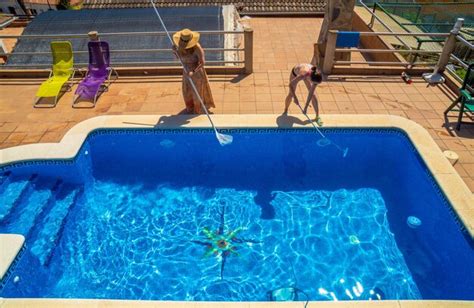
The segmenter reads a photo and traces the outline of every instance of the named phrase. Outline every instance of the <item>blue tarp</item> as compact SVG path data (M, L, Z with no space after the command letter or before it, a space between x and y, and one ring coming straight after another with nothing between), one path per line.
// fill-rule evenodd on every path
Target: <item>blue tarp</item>
M132 32L149 32L164 31L153 9L114 9L47 11L36 17L26 28L22 35L39 35L86 34L90 31L98 31L99 35L103 33ZM146 35L129 35L125 36L101 36L102 40L109 42L111 50L111 64L122 62L148 62L171 61L175 60L171 52L136 53L116 53L112 51L130 49L161 49L170 48L171 44L166 36ZM183 28L189 28L193 30L224 30L224 23L222 13L222 7L186 7L182 8L160 8L160 13L169 31L174 32ZM28 52L33 51L50 52L50 39L25 39L20 38L14 50L13 55L9 57L7 65L28 64L51 64L51 55L15 55L15 52ZM205 48L224 48L224 35L201 35L200 44ZM74 38L68 40L72 43L74 51L87 51L88 38ZM206 52L206 60L223 60L223 52ZM88 63L88 53L75 54L75 63Z
M358 47L359 42L360 34L359 32L339 31L338 34L336 43L336 47Z

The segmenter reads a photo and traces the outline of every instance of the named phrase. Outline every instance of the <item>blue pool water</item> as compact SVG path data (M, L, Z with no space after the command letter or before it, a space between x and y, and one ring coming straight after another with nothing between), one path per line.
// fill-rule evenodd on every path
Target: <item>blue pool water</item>
M474 299L474 267L465 265L474 264L473 241L459 222L407 137L398 130L360 129L324 130L331 139L350 151L345 159L333 145L318 146L318 136L311 130L233 130L234 143L221 148L210 130L99 130L90 136L73 161L41 161L5 166L0 174L0 232L25 234L26 247L0 287L0 297L42 297L224 301L307 300L396 299Z

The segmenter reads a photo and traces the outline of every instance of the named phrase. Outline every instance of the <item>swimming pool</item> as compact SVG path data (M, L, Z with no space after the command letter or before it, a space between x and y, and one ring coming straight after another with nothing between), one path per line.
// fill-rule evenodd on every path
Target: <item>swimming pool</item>
M473 241L457 220L441 192L405 134L395 129L329 129L324 131L332 140L351 149L345 159L333 146L319 147L313 130L259 129L231 130L235 142L229 147L220 147L209 130L151 130L100 130L91 134L74 161L27 162L5 167L2 173L2 205L0 232L26 234L26 248L1 290L2 297L41 297L232 301L260 301L283 298L320 300L381 299L474 299L474 272L465 264L474 264ZM409 216L420 218L422 224L417 227L406 223Z

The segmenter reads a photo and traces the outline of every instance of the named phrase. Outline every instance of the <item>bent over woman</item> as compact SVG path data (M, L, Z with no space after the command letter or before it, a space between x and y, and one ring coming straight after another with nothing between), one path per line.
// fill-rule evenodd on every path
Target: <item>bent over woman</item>
M309 64L304 63L295 66L291 71L289 78L289 93L285 101L285 108L284 113L288 113L287 112L293 98L298 106L300 104L296 95L296 89L298 82L303 81L308 89L308 94L306 102L303 111L306 114L310 101L311 101L316 113L316 121L319 126L323 124L319 115L319 108L317 99L314 93L316 86L322 82L322 76L320 70L316 67Z

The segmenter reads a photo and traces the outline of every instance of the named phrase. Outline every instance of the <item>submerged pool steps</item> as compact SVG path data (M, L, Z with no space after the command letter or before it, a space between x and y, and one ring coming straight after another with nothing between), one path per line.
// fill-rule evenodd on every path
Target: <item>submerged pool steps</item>
M24 235L31 248L31 252L37 257L42 265L47 265L54 252L54 248L60 240L62 235L62 231L67 219L68 214L83 192L83 187L67 185L60 179L44 178L40 178L35 174L28 176L19 176L8 172L0 174L0 220L1 232L6 233L12 233Z
M0 204L2 205L0 208L0 223L4 223L8 218L15 210L15 209L22 201L32 190L32 183L37 179L37 175L34 174L28 178L20 177L15 179L11 178L13 175L7 176L11 179L5 180L5 183L1 186L6 185L3 189L3 191L0 195Z
M10 178L11 173L12 172L8 171L1 174L0 175L0 194L3 193L4 189L8 184L10 180L11 176Z
M83 192L83 188L65 185L61 179L43 178L39 178L37 174L29 176L19 176L8 172L0 174L0 216L1 232L6 233L12 233L24 235L31 248L31 252L37 257L42 265L47 265L54 251L55 247L60 240L62 235L62 230L67 219L69 212Z
M4 222L7 226L7 231L23 235L27 237L30 232L33 228L37 219L43 212L53 198L53 188L56 184L57 181L50 179L38 181L31 186L33 186L28 196L22 199L24 200L17 206L16 213L9 216L12 217Z
M78 199L83 192L82 188L63 187L56 197L55 203L40 225L42 226L37 235L37 240L32 243L31 251L39 260L42 265L48 265L49 261L53 255L54 249L60 240L62 234L62 230L67 219L67 217L72 207L77 203Z
M55 183L51 189L51 195L49 199L45 205L42 209L42 211L37 215L33 224L33 226L30 230L28 234L25 235L29 242L33 243L36 238L35 235L40 230L42 226L41 222L42 222L49 213L51 209L55 204L56 200L56 195L58 191L62 186L63 182L61 179L57 179Z

